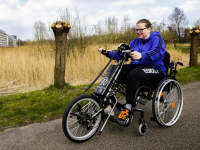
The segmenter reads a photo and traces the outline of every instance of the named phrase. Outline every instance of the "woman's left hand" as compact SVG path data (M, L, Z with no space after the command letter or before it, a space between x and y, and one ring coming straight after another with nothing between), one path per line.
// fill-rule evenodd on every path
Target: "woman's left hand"
M132 52L131 51L130 55L134 60L138 60L142 58L142 57L141 53L140 53L136 51Z

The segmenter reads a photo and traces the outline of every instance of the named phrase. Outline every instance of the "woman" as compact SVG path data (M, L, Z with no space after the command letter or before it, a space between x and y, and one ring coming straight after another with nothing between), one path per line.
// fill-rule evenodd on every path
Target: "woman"
M148 19L141 19L136 23L136 27L135 30L137 34L138 38L131 41L130 44L130 48L135 50L134 51L130 53L131 59L131 63L128 65L124 65L122 69L121 73L118 79L119 79L119 83L126 83L126 103L125 110L121 111L119 117L118 115L117 123L123 126L126 126L130 124L131 109L136 106L136 102L134 100L135 95L138 88L143 85L149 86L153 86L157 85L160 80L164 77L165 77L166 71L163 61L165 56L166 51L164 42L159 32L151 32L152 29L151 24ZM103 54L110 58L112 57L114 53L112 52L106 52ZM117 55L113 58L115 59L119 59L121 58ZM102 53L103 48L100 48L98 52Z

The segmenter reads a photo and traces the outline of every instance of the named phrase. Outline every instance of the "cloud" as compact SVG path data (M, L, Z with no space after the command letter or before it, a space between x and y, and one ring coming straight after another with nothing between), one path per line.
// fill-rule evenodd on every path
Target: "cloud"
M191 28L194 24L194 22L198 20L199 18L200 20L200 10L199 12L200 8L200 1L198 0L190 0L192 1L188 1L180 6L181 9L184 10L185 16L186 14L188 21L189 19L189 25Z
M200 17L200 1L198 0L179 0L173 1L174 0L170 1L169 7L170 5L171 7L171 9L170 14L171 14L174 8L177 7L184 11L185 16L186 15L189 22L188 26L191 27L193 26L195 21L197 21Z
M120 8L124 8L125 9L131 7L134 9L135 6L147 5L152 4L156 2L156 0L139 0L135 1L133 0L129 0L123 1L125 0L120 0L117 2L112 2L112 6L117 9Z
M9 1L5 0L1 0L0 3L0 14L4 14L0 16L0 20L1 24L0 25L0 29L4 30L8 34L14 34L18 35L19 38L23 38L21 39L25 40L29 38L32 38L33 28L34 22L38 20L42 20L44 22L51 22L53 23L57 17L59 8L60 9L64 9L66 6L73 7L72 1L70 0L65 1L59 0L54 1L44 0L30 0L23 5L17 0L11 0ZM20 34L22 36L20 37L19 36Z
M122 0L83 0L57 0L53 1L45 0L29 0L25 3L18 0L0 0L0 29L5 31L9 34L15 34L20 38L24 40L33 38L33 26L36 20L40 20L44 22L50 26L53 22L57 20L59 10L64 11L67 7L70 14L75 14L75 7L79 8L81 14L87 16L87 20L91 25L95 24L99 21L103 21L109 16L118 18L119 22L123 22L124 15L128 15L132 24L135 24L138 20L142 18L146 18L153 22L155 21L158 22L162 21L163 19L167 19L172 12L172 10L176 7L183 9L188 19L191 24L200 18L200 4L199 0L164 0L160 1L156 0L145 0L141 1L127 0L126 1Z

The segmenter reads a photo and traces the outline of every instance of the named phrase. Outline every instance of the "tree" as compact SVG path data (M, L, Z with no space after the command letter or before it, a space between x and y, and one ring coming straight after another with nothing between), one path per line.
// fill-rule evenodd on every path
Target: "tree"
M156 22L153 22L153 28L155 31L162 32L166 30L166 22L168 21L164 20L164 17L163 20L159 23L161 24L157 24Z
M51 27L54 33L55 37L56 46L55 61L54 79L54 84L57 88L61 88L64 87L65 83L65 75L66 57L66 43L67 35L70 29L70 25L65 22L57 21L55 22L57 23L53 23Z
M116 16L111 17L109 16L105 21L105 25L107 29L107 33L110 34L117 33L118 31L118 18L114 17Z
M200 17L194 24L194 26L200 26Z
M34 36L37 42L38 41L43 42L47 37L47 29L45 25L46 24L39 20L35 22L34 25Z
M121 30L124 34L124 32L130 30L131 27L130 22L130 17L127 15L125 15L123 19L123 27L122 25Z
M92 29L90 25L88 23L87 16L81 14L78 7L75 7L75 15L72 15L66 8L64 12L59 12L59 20L64 21L62 22L67 22L73 27L70 31L67 36L68 37L70 41L67 45L67 53L72 52L74 52L73 49L78 46L81 53L85 53L87 46L89 46L91 41L86 38L90 37L92 34Z
M169 26L175 30L177 35L178 35L179 40L179 42L182 35L183 37L185 28L187 26L188 22L186 15L185 16L184 11L177 7L174 8L176 9L174 9L172 14L170 15L169 15L168 19L170 23L170 25Z
M190 28L185 28L184 33L183 40L185 43L189 43L190 41Z
M17 44L19 47L25 45L26 43L26 41L21 41L23 40L19 39L17 40Z

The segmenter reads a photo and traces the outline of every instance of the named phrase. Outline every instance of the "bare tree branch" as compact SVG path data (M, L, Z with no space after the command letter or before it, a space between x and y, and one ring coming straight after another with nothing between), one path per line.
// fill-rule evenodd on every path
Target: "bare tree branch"
M184 11L177 7L174 8L176 9L174 9L172 14L170 15L169 15L168 19L170 23L170 27L175 30L178 36L178 37L180 41L180 37L184 35L184 30L188 23L188 21L186 15L185 16Z

